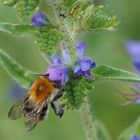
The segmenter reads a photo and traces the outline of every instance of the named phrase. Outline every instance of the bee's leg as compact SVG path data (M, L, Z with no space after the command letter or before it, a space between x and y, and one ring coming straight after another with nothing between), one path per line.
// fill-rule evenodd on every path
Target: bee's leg
M59 99L63 96L63 92L60 90L61 91L57 91L59 92L54 96L53 101L57 101Z
M65 104L61 104L60 106L57 102L59 98L60 99L61 98L63 94L62 91L59 91L54 98L51 103L51 105L54 111L57 116L62 117L63 116Z
M57 102L51 102L51 105L55 113L58 117L62 117L64 112L64 109L65 105L64 104L60 105L57 104Z

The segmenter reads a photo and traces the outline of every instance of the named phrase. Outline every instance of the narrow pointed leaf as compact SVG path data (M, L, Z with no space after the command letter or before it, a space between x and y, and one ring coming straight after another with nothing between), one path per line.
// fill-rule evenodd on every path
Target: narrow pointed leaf
M20 85L26 88L28 88L31 83L34 79L36 75L36 74L29 71L27 71L20 66L17 62L6 53L2 50L0 48L0 63L12 78L17 81Z
M102 79L119 80L123 81L136 82L140 82L140 75L137 75L137 74L122 70L114 68L110 66L105 65L101 65L97 67L93 70L93 74L95 75L96 79Z

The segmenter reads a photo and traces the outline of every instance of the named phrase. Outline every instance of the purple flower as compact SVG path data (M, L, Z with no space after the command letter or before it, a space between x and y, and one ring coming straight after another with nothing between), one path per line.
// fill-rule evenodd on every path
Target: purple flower
M137 71L138 74L140 74L140 41L136 41L130 40L126 42L126 47L130 56L131 56L132 60L132 62ZM139 89L140 89L140 84L138 83L139 84L135 84L135 87ZM136 102L137 103L138 103L137 99Z
M140 95L136 95L138 96L135 98L135 103L140 104Z
M76 53L78 58L83 58L84 57L84 53L85 53L87 47L87 43L84 41L80 41L76 43Z
M138 135L133 135L131 138L131 140L140 140L140 137L136 136Z
M80 42L76 43L76 48L77 60L76 65L74 69L74 74L81 75L85 77L90 78L92 77L91 70L93 68L97 65L96 64L90 57L84 56L87 46L86 42L82 41L78 41Z
M76 64L76 66L74 70L74 72L75 74L84 76L90 78L92 77L91 70L93 68L97 65L96 64L94 61L93 62L91 58L87 57L83 57L83 58L78 60Z
M31 22L34 26L39 27L43 26L47 24L47 17L44 13L40 12L35 13L32 17Z
M126 42L126 47L130 56L131 56L132 60L133 63L137 71L140 72L140 41L136 41L130 40Z
M50 65L46 73L44 74L47 75L48 75L49 79L52 81L59 83L59 85L63 85L62 86L66 84L67 83L69 79L68 74L69 67L64 66L60 57L54 55L53 54L51 58L52 60L52 65ZM70 62L71 60L69 54L67 52L63 52L62 50L63 55L62 53L64 63L68 61Z
M49 79L52 81L58 82L62 85L66 85L64 84L67 83L69 78L68 77L68 68L60 65L53 65L51 66L50 66L45 74L48 75Z

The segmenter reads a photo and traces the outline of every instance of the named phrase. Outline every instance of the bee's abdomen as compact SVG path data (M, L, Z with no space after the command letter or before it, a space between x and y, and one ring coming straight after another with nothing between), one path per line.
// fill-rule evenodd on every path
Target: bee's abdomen
M33 111L33 108L31 108L27 106L25 108L24 106L24 111L27 113L29 113Z
M40 115L39 120L44 120L45 117L48 110L48 104L46 104L42 109Z
M26 101L25 105L24 106L24 117L27 113L28 114L34 110L34 108L31 103L28 102L30 101Z

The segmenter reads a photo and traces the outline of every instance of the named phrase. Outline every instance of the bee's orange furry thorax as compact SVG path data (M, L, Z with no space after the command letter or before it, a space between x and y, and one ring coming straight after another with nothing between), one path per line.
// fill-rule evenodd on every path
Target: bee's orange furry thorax
M36 101L41 101L48 97L48 94L49 96L52 92L53 94L54 87L53 83L50 81L49 80L47 77L42 76L40 77L33 82L35 83L33 83L29 92L31 99L35 100Z

